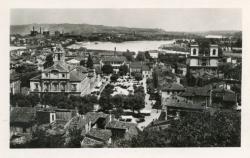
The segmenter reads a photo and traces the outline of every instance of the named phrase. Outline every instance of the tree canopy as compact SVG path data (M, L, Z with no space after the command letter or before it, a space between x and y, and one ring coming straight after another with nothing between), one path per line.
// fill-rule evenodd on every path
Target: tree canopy
M43 64L44 68L45 69L49 67L53 66L54 62L53 61L53 54L50 54L46 56L45 63Z
M212 115L208 112L202 113L188 113L182 117L178 120L173 120L170 124L169 128L161 130L145 130L128 142L119 143L120 145L134 147L240 147L241 137L241 127L240 114L236 112L230 111L226 112L222 111L218 111Z
M109 64L105 65L103 65L102 70L103 73L105 74L109 74L113 73L113 67Z
M127 65L121 65L119 68L119 75L123 76L127 74L129 71L129 69Z
M93 66L93 61L91 56L89 54L86 64L87 68L91 68L92 70Z

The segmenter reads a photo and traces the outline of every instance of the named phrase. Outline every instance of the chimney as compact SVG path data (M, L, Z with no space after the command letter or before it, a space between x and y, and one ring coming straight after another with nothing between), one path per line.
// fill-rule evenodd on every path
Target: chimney
M33 32L34 30L34 25L33 27Z
M40 26L40 35L42 33L41 28Z

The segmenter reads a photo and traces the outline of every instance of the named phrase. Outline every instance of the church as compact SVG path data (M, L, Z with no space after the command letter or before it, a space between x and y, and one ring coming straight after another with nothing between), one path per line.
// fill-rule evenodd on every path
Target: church
M195 44L190 46L191 48L190 56L188 58L188 65L190 69L195 70L199 69L198 70L202 69L207 70L216 70L218 66L219 57L218 50L218 45L210 45L208 50L204 49L203 51L200 50L199 45Z
M65 61L65 52L62 46L61 45L57 45L57 46L53 48L53 59L54 63L53 66L47 68L43 70L41 74L31 79L30 80L30 92L33 93L40 94L49 93L51 94L62 93L66 94L71 95L83 96L90 93L91 92L91 88L94 87L96 75L89 75L89 71L86 71L83 67L67 64Z

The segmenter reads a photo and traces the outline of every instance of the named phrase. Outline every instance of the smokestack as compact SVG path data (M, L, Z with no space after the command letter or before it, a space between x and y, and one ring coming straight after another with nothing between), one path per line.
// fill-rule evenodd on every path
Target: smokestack
M40 29L40 35L42 31L41 30L41 26Z
M34 30L34 25L33 27L33 32Z

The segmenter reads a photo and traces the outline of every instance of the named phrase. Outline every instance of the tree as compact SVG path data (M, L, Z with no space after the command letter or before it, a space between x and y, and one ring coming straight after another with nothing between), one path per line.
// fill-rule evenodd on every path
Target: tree
M88 59L86 63L87 68L91 68L92 70L93 66L93 61L90 55L89 54Z
M85 66L85 61L83 60L80 61L80 66Z
M129 71L129 69L127 65L121 65L119 68L119 75L123 76L127 74Z
M241 138L241 118L239 113L232 111L222 112L224 111L218 111L212 115L208 112L200 113L187 113L178 120L173 120L169 122L170 126L167 128L159 131L155 130L145 130L135 137L130 141L125 143L132 147L239 147Z
M154 88L158 88L158 74L156 70L154 70L153 73L153 82Z
M116 82L119 76L116 74L112 74L112 76L110 78L111 82Z
M136 55L136 60L139 61L145 61L145 56L144 52L138 52L137 57Z
M105 65L103 65L102 70L103 73L105 74L109 74L113 73L113 67L109 64Z
M143 78L141 73L135 73L135 79L138 81L142 80L142 78Z
M66 145L67 147L72 148L80 148L81 146L81 141L83 138L83 136L81 134L81 129L74 128L70 128L72 129L69 129L69 140Z
M43 64L44 68L45 69L49 67L53 66L54 62L53 61L53 55L52 54L48 54L50 55L46 56L45 63Z
M132 52L126 51L128 52L124 52L123 55L124 56L125 56L128 61L134 61L134 55L133 57L134 53Z
M149 61L153 61L153 59L150 55L148 51L146 51L145 54L145 58L149 60Z
M121 95L117 95L119 94L116 95L111 98L111 102L114 106L114 107L118 108L121 107L119 108L123 107L123 104L125 96Z

